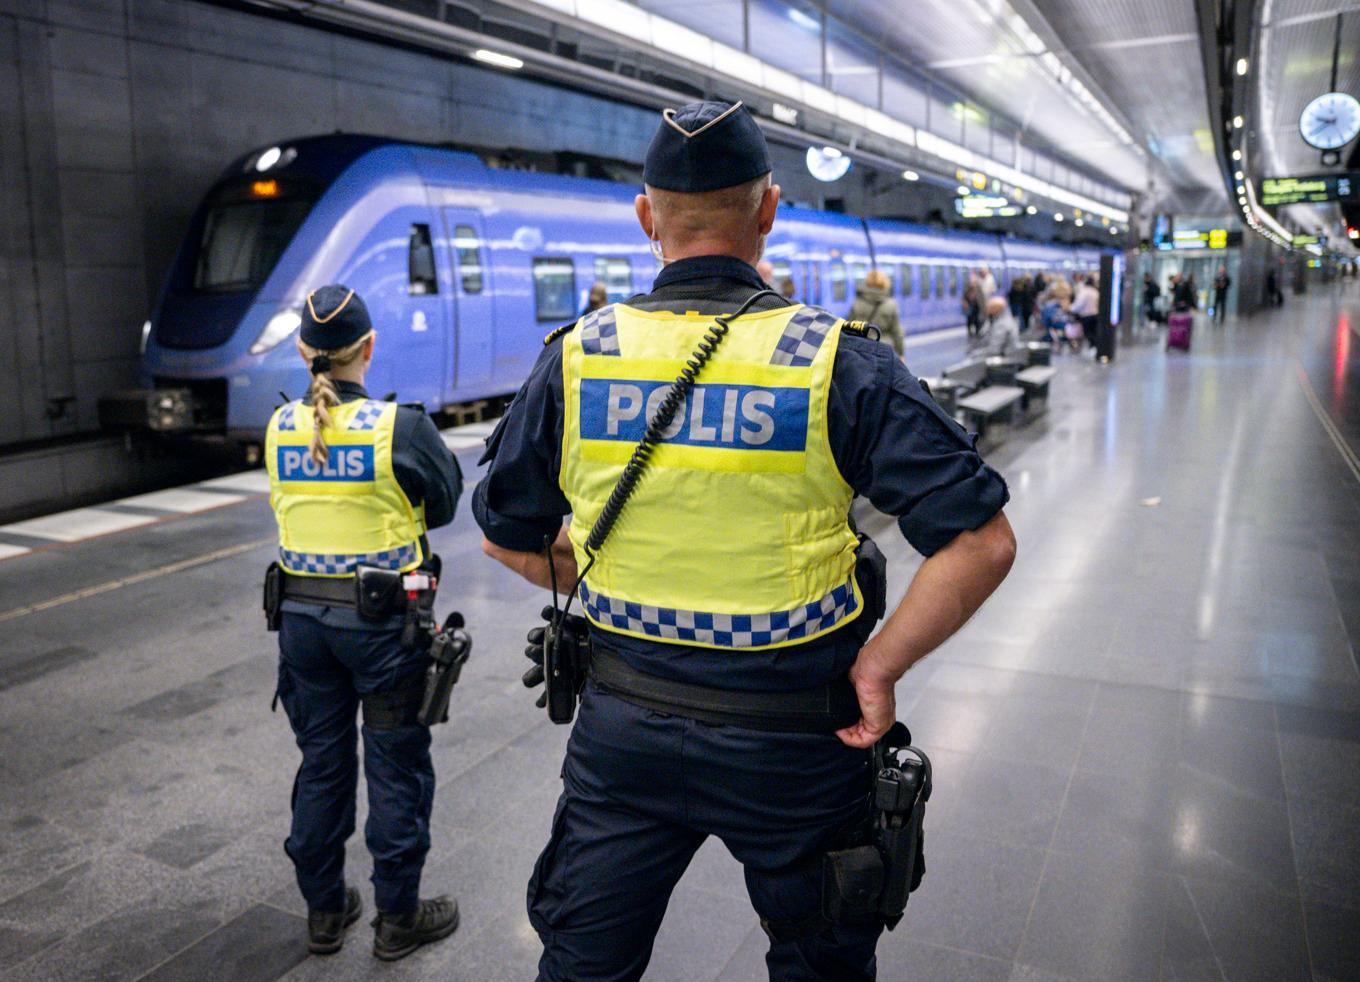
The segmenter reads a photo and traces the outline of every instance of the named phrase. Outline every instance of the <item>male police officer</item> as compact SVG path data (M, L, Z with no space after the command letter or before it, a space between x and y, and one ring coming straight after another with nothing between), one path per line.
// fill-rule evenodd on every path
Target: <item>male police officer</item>
M424 689L429 641L407 627L409 587L435 569L425 531L451 522L463 486L459 466L422 409L369 399L362 384L374 352L375 334L362 298L342 285L314 290L307 298L297 347L313 376L307 399L279 407L268 426L266 455L272 502L280 533L280 553L266 587L266 607L281 644L278 691L303 756L294 784L292 831L285 844L309 910L309 950L322 955L340 950L345 928L361 914L360 893L343 881L345 842L354 830L357 772L355 719L361 706L369 809L365 840L375 860L372 877L378 914L373 951L380 959L395 960L457 928L458 908L451 898L418 899L435 784L429 729L416 719Z
M743 107L707 102L667 111L649 150L636 209L642 228L666 263L650 294L606 307L553 336L487 448L490 467L473 500L486 552L536 584L549 584L549 555L564 585L587 568L580 592L594 649L551 836L529 883L529 915L543 942L542 979L637 979L644 970L671 891L705 837L716 834L743 865L751 900L773 941L766 959L772 979L872 979L882 921L838 924L821 919L820 858L863 813L870 747L894 722L894 682L958 628L1002 580L1014 556L1014 541L1004 515L1007 487L886 346L821 310L789 303L765 288L755 269L780 200L763 135ZM854 573L857 540L847 515L857 493L895 517L908 540L929 557L882 631L866 645L865 595ZM700 362L697 383L668 425L605 544L587 551L586 540L641 436L686 362ZM717 315L730 315L750 305L713 344Z

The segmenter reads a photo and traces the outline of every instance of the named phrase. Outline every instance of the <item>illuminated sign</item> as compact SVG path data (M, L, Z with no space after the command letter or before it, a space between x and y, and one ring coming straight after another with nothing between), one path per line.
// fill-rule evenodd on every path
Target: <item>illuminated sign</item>
M1168 239L1165 238L1155 243L1157 249L1162 251L1177 250L1220 250L1241 245L1241 233L1222 229L1176 229Z
M1327 174L1298 177L1265 178L1260 181L1258 198L1263 206L1270 207L1303 203L1319 203L1343 200L1353 200L1360 196L1360 173L1349 173Z
M798 123L798 118L799 114L797 109L775 101L772 108L772 114L776 121L795 127Z
M277 197L279 194L279 185L277 180L273 179L267 180L257 180L252 183L251 188L252 195L256 197L267 198Z
M969 195L956 198L954 202L955 211L962 217L970 218L1014 217L1020 214L1021 210L1018 206L1011 204L1007 198L999 196Z
M1296 248L1319 244L1319 239L1317 235L1295 234L1292 240L1292 246Z

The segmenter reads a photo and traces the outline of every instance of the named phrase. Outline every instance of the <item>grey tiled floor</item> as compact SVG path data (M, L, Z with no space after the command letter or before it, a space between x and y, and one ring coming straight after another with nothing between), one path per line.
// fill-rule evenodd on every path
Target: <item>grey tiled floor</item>
M900 683L900 713L936 762L937 791L927 819L929 872L902 925L880 944L880 977L888 980L1349 979L1360 977L1360 682L1354 655L1360 628L1360 487L1308 404L1304 378L1355 447L1360 440L1360 290L1320 290L1277 313L1197 332L1194 354L1168 357L1155 346L1127 349L1109 369L1066 359L1047 415L1007 435L991 457L1010 479L1021 556L1008 582L961 634ZM301 907L282 848L295 752L283 716L269 714L275 659L256 606L266 547L0 622L0 979L531 979L538 947L523 913L525 880L548 829L566 731L549 725L519 684L521 636L542 597L481 557L468 515L434 536L458 598L476 633L477 651L455 696L455 720L434 733L440 782L426 885L459 894L465 921L455 937L391 967L373 962L363 924L333 959L305 958ZM15 560L0 565L0 612L270 534L270 516L258 501ZM760 979L764 942L745 898L740 871L720 846L706 845L675 894L648 979ZM865 512L862 522L889 551L897 590L917 566L885 517ZM370 864L358 836L350 850L351 879L363 883ZM918 370L937 370L954 352L919 351Z

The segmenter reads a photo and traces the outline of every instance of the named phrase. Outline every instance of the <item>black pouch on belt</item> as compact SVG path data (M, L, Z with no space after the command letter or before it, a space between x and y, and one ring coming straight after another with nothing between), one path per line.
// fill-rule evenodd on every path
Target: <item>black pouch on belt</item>
M263 598L263 605L268 631L275 632L279 630L281 623L282 586L282 571L277 562L272 562L267 569L264 581Z
M886 558L873 540L867 534L857 533L859 544L856 551L855 577L865 604L864 612L849 625L858 638L862 647L886 613Z
M401 571L360 565L355 570L356 598L356 610L363 619L380 622L396 611L402 582Z

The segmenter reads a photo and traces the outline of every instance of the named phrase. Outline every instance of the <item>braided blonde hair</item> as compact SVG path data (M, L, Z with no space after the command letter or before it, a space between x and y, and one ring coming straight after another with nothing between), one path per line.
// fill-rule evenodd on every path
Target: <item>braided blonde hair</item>
M329 448L325 440L323 430L333 425L330 409L340 404L339 394L330 375L331 369L349 365L361 356L365 345L375 334L371 329L362 337L342 348L330 350L316 349L298 340L297 347L310 367L317 358L325 357L329 364L323 371L313 371L307 397L315 413L311 445L309 449L310 458L321 467L329 460Z

